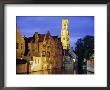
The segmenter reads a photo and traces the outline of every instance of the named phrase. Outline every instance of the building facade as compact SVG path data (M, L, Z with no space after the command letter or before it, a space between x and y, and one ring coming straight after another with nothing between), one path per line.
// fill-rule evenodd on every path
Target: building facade
M25 42L24 37L23 38L18 28L17 26L16 33L16 71L17 75L19 73L25 73L29 72L30 68L29 64L28 63L24 58L25 50Z
M16 58L19 59L23 58L25 51L25 42L24 37L21 36L23 35L21 35L19 30L17 26L16 33Z
M28 60L32 63L30 63L32 67L31 68L32 71L46 70L49 69L61 68L63 59L62 48L61 42L59 38L56 36L51 36L50 32L49 31L45 34L38 34L36 31L35 34L34 33L33 37L25 38L25 42L26 48L25 53L26 51L25 56L26 56L30 59Z

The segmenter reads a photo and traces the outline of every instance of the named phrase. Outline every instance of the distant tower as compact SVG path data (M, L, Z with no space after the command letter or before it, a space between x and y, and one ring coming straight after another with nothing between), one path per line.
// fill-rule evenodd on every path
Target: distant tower
M68 27L68 19L62 19L62 26L61 35L61 39L62 45L64 50L69 50L70 46L69 36Z

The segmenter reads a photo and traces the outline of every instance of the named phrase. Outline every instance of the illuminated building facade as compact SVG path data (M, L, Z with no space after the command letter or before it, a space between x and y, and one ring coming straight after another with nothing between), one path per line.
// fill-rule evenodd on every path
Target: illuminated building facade
M17 26L16 33L16 58L19 59L23 58L25 51L25 41L23 37L22 37L18 28Z
M49 31L45 34L38 34L38 32L34 32L36 33L32 36L34 37L31 37L25 38L26 43L25 44L26 46L25 53L26 51L25 56L26 56L30 58L31 65L32 67L31 66L32 71L44 70L57 68L61 68L62 64L63 56L62 51L62 47L61 43L60 38L59 38L56 36L51 36L50 32Z

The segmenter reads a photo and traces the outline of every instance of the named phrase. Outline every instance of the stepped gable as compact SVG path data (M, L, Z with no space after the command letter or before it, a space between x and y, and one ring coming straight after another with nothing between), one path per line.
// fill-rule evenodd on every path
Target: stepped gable
M32 42L35 42L35 39L39 38L35 36L38 35L38 32L35 32L33 36L33 38Z
M50 36L51 36L49 30L46 35L46 38L44 39L48 40Z

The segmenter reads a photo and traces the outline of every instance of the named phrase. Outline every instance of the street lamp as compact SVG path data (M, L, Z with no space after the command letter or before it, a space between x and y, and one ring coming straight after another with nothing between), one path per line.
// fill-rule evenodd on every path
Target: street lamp
M73 59L73 60L75 64L75 59Z

